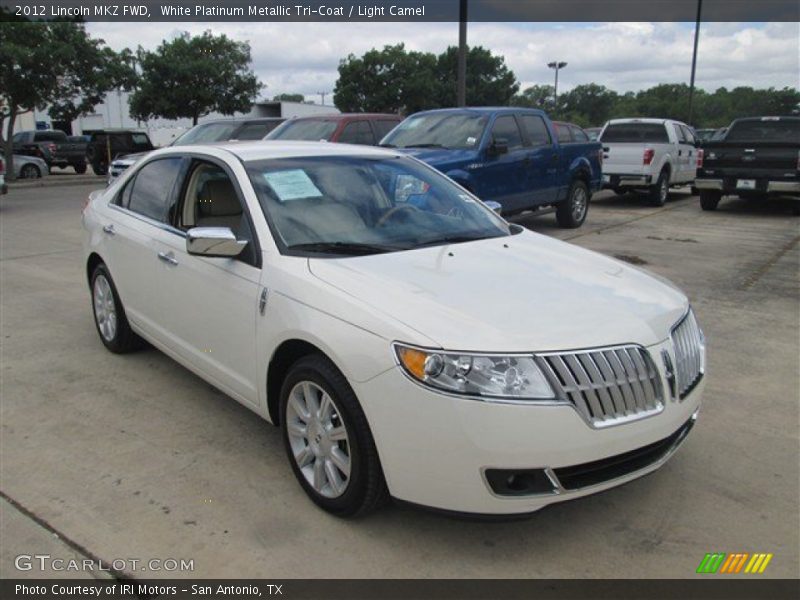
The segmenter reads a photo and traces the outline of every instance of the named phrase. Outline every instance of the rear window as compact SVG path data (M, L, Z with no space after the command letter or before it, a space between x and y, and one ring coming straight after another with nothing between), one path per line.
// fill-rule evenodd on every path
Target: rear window
M328 120L317 120L310 119L304 120L289 121L285 123L270 134L268 139L292 140L305 141L329 141L338 126L338 121Z
M669 143L669 138L665 126L657 123L619 123L608 125L600 138L603 142L614 143Z
M234 139L243 141L250 140L261 140L269 133L279 125L280 121L266 121L264 122L252 122L243 124L234 134Z
M230 140L233 134L240 126L240 122L232 121L197 125L189 130L175 140L172 145L183 145L198 144L225 141Z
M48 131L46 132L36 132L34 139L37 142L67 142L67 137L66 133L59 131Z
M800 137L800 120L793 120L772 120L744 121L736 123L728 130L726 137L726 141L764 141L787 142L796 142Z

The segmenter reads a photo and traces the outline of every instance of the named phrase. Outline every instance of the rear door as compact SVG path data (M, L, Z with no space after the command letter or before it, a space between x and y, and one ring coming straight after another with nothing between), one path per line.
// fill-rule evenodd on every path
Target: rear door
M519 118L528 143L526 168L527 174L527 186L534 204L545 204L555 200L558 192L557 185L558 185L557 172L559 157L558 149L554 147L553 140L542 116L522 113Z
M503 114L496 117L490 131L489 146L498 141L504 141L507 146L507 152L500 154L492 154L489 148L480 174L481 180L481 199L498 201L506 213L521 210L533 204L528 187L528 149L524 145L522 133L513 114Z
M684 130L680 124L672 122L668 125L673 128L675 139L673 157L674 155L674 170L671 180L673 182L685 182L693 178L690 163L692 159L692 152L694 145L689 143Z
M689 158L685 176L685 182L692 182L696 179L697 165L697 140L694 134L688 126L682 124L681 127L685 140L687 146L686 150Z

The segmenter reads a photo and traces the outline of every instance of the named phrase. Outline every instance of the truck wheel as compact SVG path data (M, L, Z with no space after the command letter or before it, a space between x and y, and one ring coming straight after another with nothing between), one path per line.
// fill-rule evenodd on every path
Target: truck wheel
M41 171L36 165L32 164L26 164L21 168L20 173L20 179L36 179L41 177Z
M590 195L587 185L582 180L574 180L571 185L566 199L556 206L556 218L560 227L565 228L576 228L581 226L585 220L588 212Z
M665 170L662 170L656 183L650 188L649 199L651 204L659 207L664 206L668 198L669 190L669 172Z
M624 188L618 186L616 187L612 187L611 189L615 194L619 195L623 195L627 193L627 190Z
M702 210L707 211L715 211L721 199L721 192L714 190L700 190L700 202Z
M74 164L73 167L77 174L82 174L86 173L87 169L87 167L86 163L80 163L78 164Z
M94 173L99 176L105 176L108 171L108 165L103 162L96 162L92 164L92 168Z

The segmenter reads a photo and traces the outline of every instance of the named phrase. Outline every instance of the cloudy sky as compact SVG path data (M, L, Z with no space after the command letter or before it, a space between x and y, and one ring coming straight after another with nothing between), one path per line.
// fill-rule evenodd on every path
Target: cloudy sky
M568 67L560 73L559 88L565 90L580 84L594 82L621 92L641 89L660 83L689 82L694 23L474 23L469 26L468 43L489 48L493 53L503 55L523 87L537 83L552 83L553 72L545 66L552 60L568 61ZM149 50L184 30L196 34L206 29L251 43L254 70L267 86L262 95L269 98L280 93L301 93L319 103L318 91L333 91L339 60L350 53L360 55L371 48L404 42L409 49L438 53L458 41L458 23L220 23L153 23L143 27L137 23L92 23L87 26L92 35L103 38L114 49L141 45ZM701 30L696 85L710 91L722 86L800 87L800 23L703 23Z

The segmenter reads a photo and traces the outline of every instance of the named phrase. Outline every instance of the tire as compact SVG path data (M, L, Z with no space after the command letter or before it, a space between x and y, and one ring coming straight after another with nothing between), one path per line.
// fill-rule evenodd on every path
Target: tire
M108 169L108 165L104 162L92 162L92 168L94 173L99 176L103 176L107 175Z
M120 354L131 352L142 347L144 341L133 332L127 320L121 300L108 270L104 264L100 263L92 273L91 282L91 290L92 310L96 327L101 340L109 351Z
M723 194L716 190L700 190L700 204L703 211L712 211L716 210Z
M87 165L85 162L83 163L74 164L73 167L77 174L82 174L86 173L87 169Z
M353 517L362 516L378 508L388 500L388 493L374 441L366 418L352 389L344 376L325 356L314 354L301 359L291 367L282 386L280 398L280 418L283 441L289 462L298 481L312 501L321 508L339 517ZM326 417L319 418L323 405L330 407ZM340 436L331 440L327 433L336 430Z
M666 170L662 170L655 184L650 187L649 194L649 200L651 205L660 207L665 205L669 194L669 172Z
M611 187L613 188L609 188L616 194L619 195L623 195L627 193L627 190L621 187Z
M692 196L696 196L699 194L699 190L695 186L691 186L690 188L690 192Z
M574 180L571 185L567 195L567 199L563 201L556 206L556 218L560 227L565 228L576 228L581 226L585 220L588 213L590 198L589 190L586 184L580 180Z
M26 164L21 167L20 172L20 179L36 179L41 178L41 171L36 165L32 164Z

